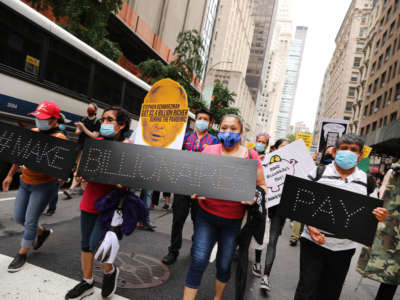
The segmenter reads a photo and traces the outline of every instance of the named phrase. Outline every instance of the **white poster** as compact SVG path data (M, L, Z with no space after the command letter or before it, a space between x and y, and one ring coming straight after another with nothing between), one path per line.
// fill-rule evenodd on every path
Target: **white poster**
M267 207L271 207L279 204L282 192L286 174L293 175L302 178L306 178L307 174L316 166L303 140L299 139L280 149L273 152L266 156L262 164L263 165L267 188L266 201L267 199Z
M320 136L320 138L318 148L318 152L322 152L325 148L330 146L334 146L336 142L336 140L344 134L346 134L349 122L348 120L323 119L321 123Z

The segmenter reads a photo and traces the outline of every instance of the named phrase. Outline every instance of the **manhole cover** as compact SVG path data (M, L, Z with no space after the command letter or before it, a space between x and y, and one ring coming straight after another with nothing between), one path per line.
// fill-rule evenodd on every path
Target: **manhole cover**
M138 288L145 288L154 287L162 284L167 281L170 275L169 269L160 261L152 257L141 254L120 252L115 262L115 264L120 268L120 274L118 280L118 288L127 288L131 289ZM101 263L96 262L94 270L94 277L96 281L101 283L103 279L103 267Z

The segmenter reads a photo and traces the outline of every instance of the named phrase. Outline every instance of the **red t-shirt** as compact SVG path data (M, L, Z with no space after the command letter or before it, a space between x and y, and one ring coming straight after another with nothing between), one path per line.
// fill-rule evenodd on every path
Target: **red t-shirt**
M245 211L245 207L240 202L234 201L220 200L208 198L199 201L200 207L209 213L213 214L217 216L229 219L239 219L243 218ZM217 155L222 155L221 150L222 144L218 144L216 145L211 145L204 149L201 153L205 153ZM258 168L263 168L258 154L255 150L251 149L251 157L257 160L257 164ZM249 158L247 153L245 158Z

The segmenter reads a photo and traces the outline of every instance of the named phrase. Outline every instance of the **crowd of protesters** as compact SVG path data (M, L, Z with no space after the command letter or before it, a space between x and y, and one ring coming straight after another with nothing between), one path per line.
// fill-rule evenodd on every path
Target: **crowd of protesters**
M257 135L254 149L249 149L241 144L243 140L243 122L238 115L226 115L215 128L219 129L217 137L208 133L213 120L208 110L196 111L195 131L185 134L182 150L247 159L257 160L257 177L254 203L205 198L201 195L172 195L163 191L166 202L163 208L169 210L169 199L173 197L171 239L167 255L161 259L165 265L171 265L177 260L182 244L182 233L185 222L190 212L193 225L191 260L184 285L183 300L195 299L201 284L203 274L209 262L213 248L217 243L215 300L221 300L231 275L231 267L237 244L237 237L245 223L249 221L250 207L259 204L258 197L267 193L268 183L265 179L262 162L268 154L288 145L289 140L281 139L271 143L269 134L261 133ZM378 281L381 285L375 299L392 299L400 282L400 260L399 256L400 238L400 165L395 164L385 178L378 178L380 190L371 185L368 175L357 167L363 155L364 140L353 134L345 134L338 139L335 145L325 149L319 163L308 175L309 180L365 195L383 198L385 207L378 207L371 212L379 222L377 236L372 247L362 249L357 270L365 277ZM294 246L300 241L300 276L294 296L295 300L339 299L357 244L306 224L293 222L289 245ZM84 181L74 172L71 188L64 190L65 200L77 194L82 194L80 205L81 253L82 281L66 293L65 299L80 299L94 292L93 266L95 257L101 257L103 253L96 252L99 242L109 239L113 245L113 228L126 222L117 213L119 206L109 214L111 223L108 231L103 229L104 215L98 200L106 201L116 189L124 197L135 197L132 190L126 187ZM21 168L20 183L14 206L14 220L24 226L23 237L18 251L8 267L8 272L18 272L26 264L29 249L39 250L54 231L39 224L40 217L48 205L47 216L55 213L60 182L55 178L22 166L13 165L2 183L2 190L7 192L15 174ZM87 117L76 123L75 134L79 136L78 142L82 145L87 138L125 143L133 143L129 133L130 123L129 115L122 107L114 106L104 109L100 119L97 118L97 106L92 102L87 109ZM252 267L252 274L261 278L260 289L272 293L270 277L276 255L278 240L286 223L286 218L279 214L279 204L269 208L263 224L264 239L254 246L255 261ZM66 121L60 112L60 108L54 102L42 102L31 115L35 118L34 131L62 139L69 138L64 126ZM150 223L149 211L158 201L161 192L142 190L136 210L143 208L143 213L133 212L138 221L127 231L132 231L137 224L143 228L153 231L155 227ZM102 286L102 297L111 297L116 290L119 272L118 266L108 256L101 259L104 265L104 274ZM262 270L262 253L265 249L265 262ZM110 254L117 256L115 251Z

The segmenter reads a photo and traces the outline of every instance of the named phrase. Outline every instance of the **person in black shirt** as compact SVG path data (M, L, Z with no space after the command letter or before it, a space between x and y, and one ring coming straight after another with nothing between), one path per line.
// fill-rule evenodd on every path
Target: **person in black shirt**
M87 117L82 118L81 121L75 123L76 127L75 134L79 135L79 139L78 141L82 148L86 138L90 137L94 139L99 137L100 125L101 127L100 121L97 117L97 105L94 103L89 103L87 110ZM71 187L67 190L62 191L66 196L65 200L71 199L73 194L75 193L76 189L79 184L74 178L71 185ZM82 151L78 154L77 163L81 157ZM83 193L84 188L81 187L80 192Z

